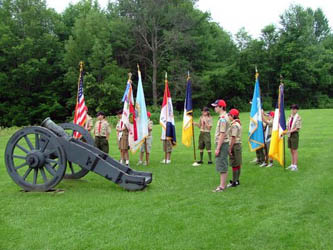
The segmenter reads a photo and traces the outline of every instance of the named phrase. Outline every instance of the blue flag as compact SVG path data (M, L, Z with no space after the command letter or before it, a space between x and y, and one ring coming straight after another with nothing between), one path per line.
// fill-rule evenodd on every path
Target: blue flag
M259 75L260 74L256 73L256 79L254 92L252 102L251 110L250 114L249 135L248 139L249 145L251 151L255 151L263 147L264 147L264 134L263 130L262 113L262 108L260 94L259 79Z

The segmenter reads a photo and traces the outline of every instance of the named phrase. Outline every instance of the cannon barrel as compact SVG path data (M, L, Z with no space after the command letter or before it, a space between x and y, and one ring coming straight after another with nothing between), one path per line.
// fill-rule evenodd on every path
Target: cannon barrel
M52 131L53 132L57 135L67 140L71 139L70 138L70 136L66 133L64 129L55 123L48 117L42 122L41 126L42 126Z

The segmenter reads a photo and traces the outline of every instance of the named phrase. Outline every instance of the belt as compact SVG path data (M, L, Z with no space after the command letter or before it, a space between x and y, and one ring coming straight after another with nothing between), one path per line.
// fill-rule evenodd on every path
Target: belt
M96 136L94 137L101 138L106 138L106 136Z

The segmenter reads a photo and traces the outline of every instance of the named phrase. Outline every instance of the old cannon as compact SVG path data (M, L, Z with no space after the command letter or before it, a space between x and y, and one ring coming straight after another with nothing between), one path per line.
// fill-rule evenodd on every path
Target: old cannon
M62 124L63 127L56 125L49 117L42 122L41 126L33 126L20 129L10 138L7 144L5 152L5 161L8 173L13 180L26 191L48 191L55 187L64 177L77 179L82 177L90 171L94 172L119 185L127 190L143 190L152 180L152 173L136 171L120 163L112 158L108 155L92 145L91 136L74 126ZM83 140L76 139L64 130L77 131L81 133ZM67 162L70 169L66 174ZM73 165L80 166L75 170Z

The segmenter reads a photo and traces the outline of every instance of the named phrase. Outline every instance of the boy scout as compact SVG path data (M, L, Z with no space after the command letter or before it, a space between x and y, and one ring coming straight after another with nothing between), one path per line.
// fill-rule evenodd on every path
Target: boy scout
M101 111L97 113L97 120L98 120L95 124L94 128L95 142L95 146L104 152L108 154L109 150L109 146L108 141L111 130L108 122L106 121L104 112L101 112Z
M298 156L298 152L297 152L299 141L299 131L301 128L301 118L298 113L297 114L299 108L297 104L293 104L291 107L291 114L287 122L287 127L288 143L288 148L290 148L290 150L292 158L291 165L287 168L292 171L296 171L298 170L297 166Z
M199 142L199 146L198 146L200 153L200 161L196 162L199 164L203 164L203 152L206 146L206 149L208 153L209 159L208 164L212 164L211 147L211 136L210 131L212 127L212 118L207 107L202 108L202 115L200 116L199 123L193 123L200 128Z
M229 146L229 150L230 164L232 168L233 175L232 179L228 185L228 187L235 187L240 184L239 179L241 169L242 161L241 133L242 133L241 123L239 119L239 111L236 109L231 109L228 114L229 119L231 122L231 127L229 131L229 139L230 141Z
M122 163L128 165L129 165L129 152L128 154L129 146L129 131L125 124L122 124L121 126L121 121L120 119L117 125L117 133L118 143L119 149L121 153L121 158L120 163ZM121 118L120 114L119 117Z
M142 164L146 166L149 164L149 157L152 145L152 136L153 122L150 120L151 114L148 110L147 114L148 118L148 136L145 140L145 141L142 145L140 151L140 159L137 165L141 165ZM144 152L146 152L146 161L144 162L143 163Z
M215 108L215 112L219 114L219 119L217 123L215 135L215 146L216 148L215 153L216 165L216 169L220 174L220 185L216 187L216 189L212 192L218 192L223 191L226 187L226 180L228 172L228 155L229 141L228 134L230 126L229 118L226 113L226 104L224 100L217 100L211 105Z
M274 115L275 114L274 111L270 111L270 112L266 114L262 111L262 119L264 123L266 125L264 129L265 137L265 147L266 147L265 151L267 154L265 157L267 162L264 162L264 163L259 166L261 167L272 167L273 165L273 160L270 158L269 158L268 154L270 146L272 131ZM269 165L268 163L269 161Z

